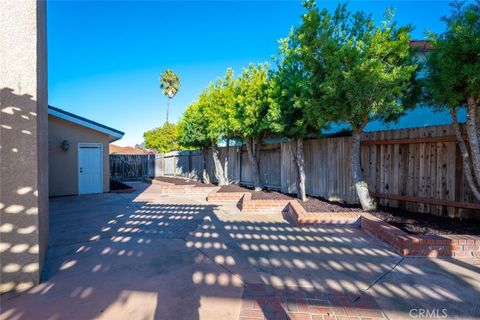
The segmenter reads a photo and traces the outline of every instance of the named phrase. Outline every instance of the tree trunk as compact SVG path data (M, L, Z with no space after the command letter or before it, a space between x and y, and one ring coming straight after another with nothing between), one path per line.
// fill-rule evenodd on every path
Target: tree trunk
M464 173L466 179L468 184L474 195L480 201L480 191L479 187L480 185L480 181L475 182L473 175L472 168L470 162L471 162L468 150L459 127L458 121L455 108L450 108L450 113L452 117L454 127L458 145L462 156Z
M207 168L208 148L204 148L202 151L202 179L203 183L209 184L210 182L210 181Z
M363 176L361 169L360 157L361 147L361 130L355 129L354 128L352 138L352 154L351 158L352 164L353 180L357 194L361 204L363 210L367 211L376 210L376 204L374 200L369 193L368 185Z
M229 155L230 140L228 137L226 140L226 147L224 161L224 179L226 183L226 184L230 184L230 180L228 175L228 171Z
M469 142L472 162L473 172L477 182L480 182L480 153L479 136L476 134L478 133L476 128L477 122L476 118L477 108L478 107L476 101L472 98L467 98L467 113L466 130Z
M170 98L167 98L167 102L166 115L166 122L168 125L169 112Z
M306 190L305 181L306 180L305 167L304 154L303 139L295 139L294 144L294 148L292 148L294 160L295 160L297 172L297 196L299 200L303 201L307 200L306 194Z
M259 164L259 157L261 141L258 141L261 139L249 138L246 141L247 152L251 168L252 175L255 191L262 191L263 187L260 177Z
M216 146L215 142L212 142L211 149L212 149L212 153L215 169L215 176L219 185L222 186L226 184L224 179L224 175L222 166L221 162L219 158L218 150Z

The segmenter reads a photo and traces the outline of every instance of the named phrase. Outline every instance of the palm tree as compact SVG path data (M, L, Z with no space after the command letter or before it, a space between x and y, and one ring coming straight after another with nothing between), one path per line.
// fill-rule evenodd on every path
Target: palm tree
M172 70L168 69L163 72L160 76L160 88L163 89L163 94L167 96L168 100L167 99L167 104L166 123L168 123L169 110L170 100L178 93L180 86L180 80L178 76Z

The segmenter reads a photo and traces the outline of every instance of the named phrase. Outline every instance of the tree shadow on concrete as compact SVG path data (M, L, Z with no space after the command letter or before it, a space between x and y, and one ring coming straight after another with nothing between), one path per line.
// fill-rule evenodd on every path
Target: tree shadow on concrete
M462 268L463 275L451 273L441 282L433 282L428 286L417 279L429 277L428 270L438 270L438 262L431 260L404 261L395 269L398 273L394 278L389 271L402 259L380 243L358 229L343 227L296 227L280 222L225 218L218 206L202 203L182 204L180 196L173 201L162 203L148 201L147 190L137 194L125 195L109 194L52 199L51 239L48 260L43 283L23 295L10 299L3 304L2 317L6 319L87 319L95 318L118 319L233 319L238 318L269 319L317 319L312 315L339 317L343 316L385 318L376 301L390 299L402 304L386 304L385 312L407 312L409 306L446 306L451 309L451 315L474 317L478 314L473 308L461 310L461 304L474 303L480 292L478 285L478 273ZM452 287L462 288L462 292L455 291Z

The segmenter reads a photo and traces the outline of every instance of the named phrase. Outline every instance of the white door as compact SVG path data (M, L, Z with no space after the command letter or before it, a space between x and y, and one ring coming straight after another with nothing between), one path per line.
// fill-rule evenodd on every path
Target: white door
M79 194L99 193L103 192L103 169L102 144L90 143L80 143L78 146L78 172Z

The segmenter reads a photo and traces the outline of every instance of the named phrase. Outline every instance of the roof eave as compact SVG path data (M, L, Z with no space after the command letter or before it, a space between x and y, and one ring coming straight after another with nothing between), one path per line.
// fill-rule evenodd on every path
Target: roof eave
M76 115L69 112L50 106L48 108L48 114L64 120L70 122L74 123L87 128L100 132L109 136L109 141L112 142L116 141L122 138L124 134L124 132L111 128L93 121Z

